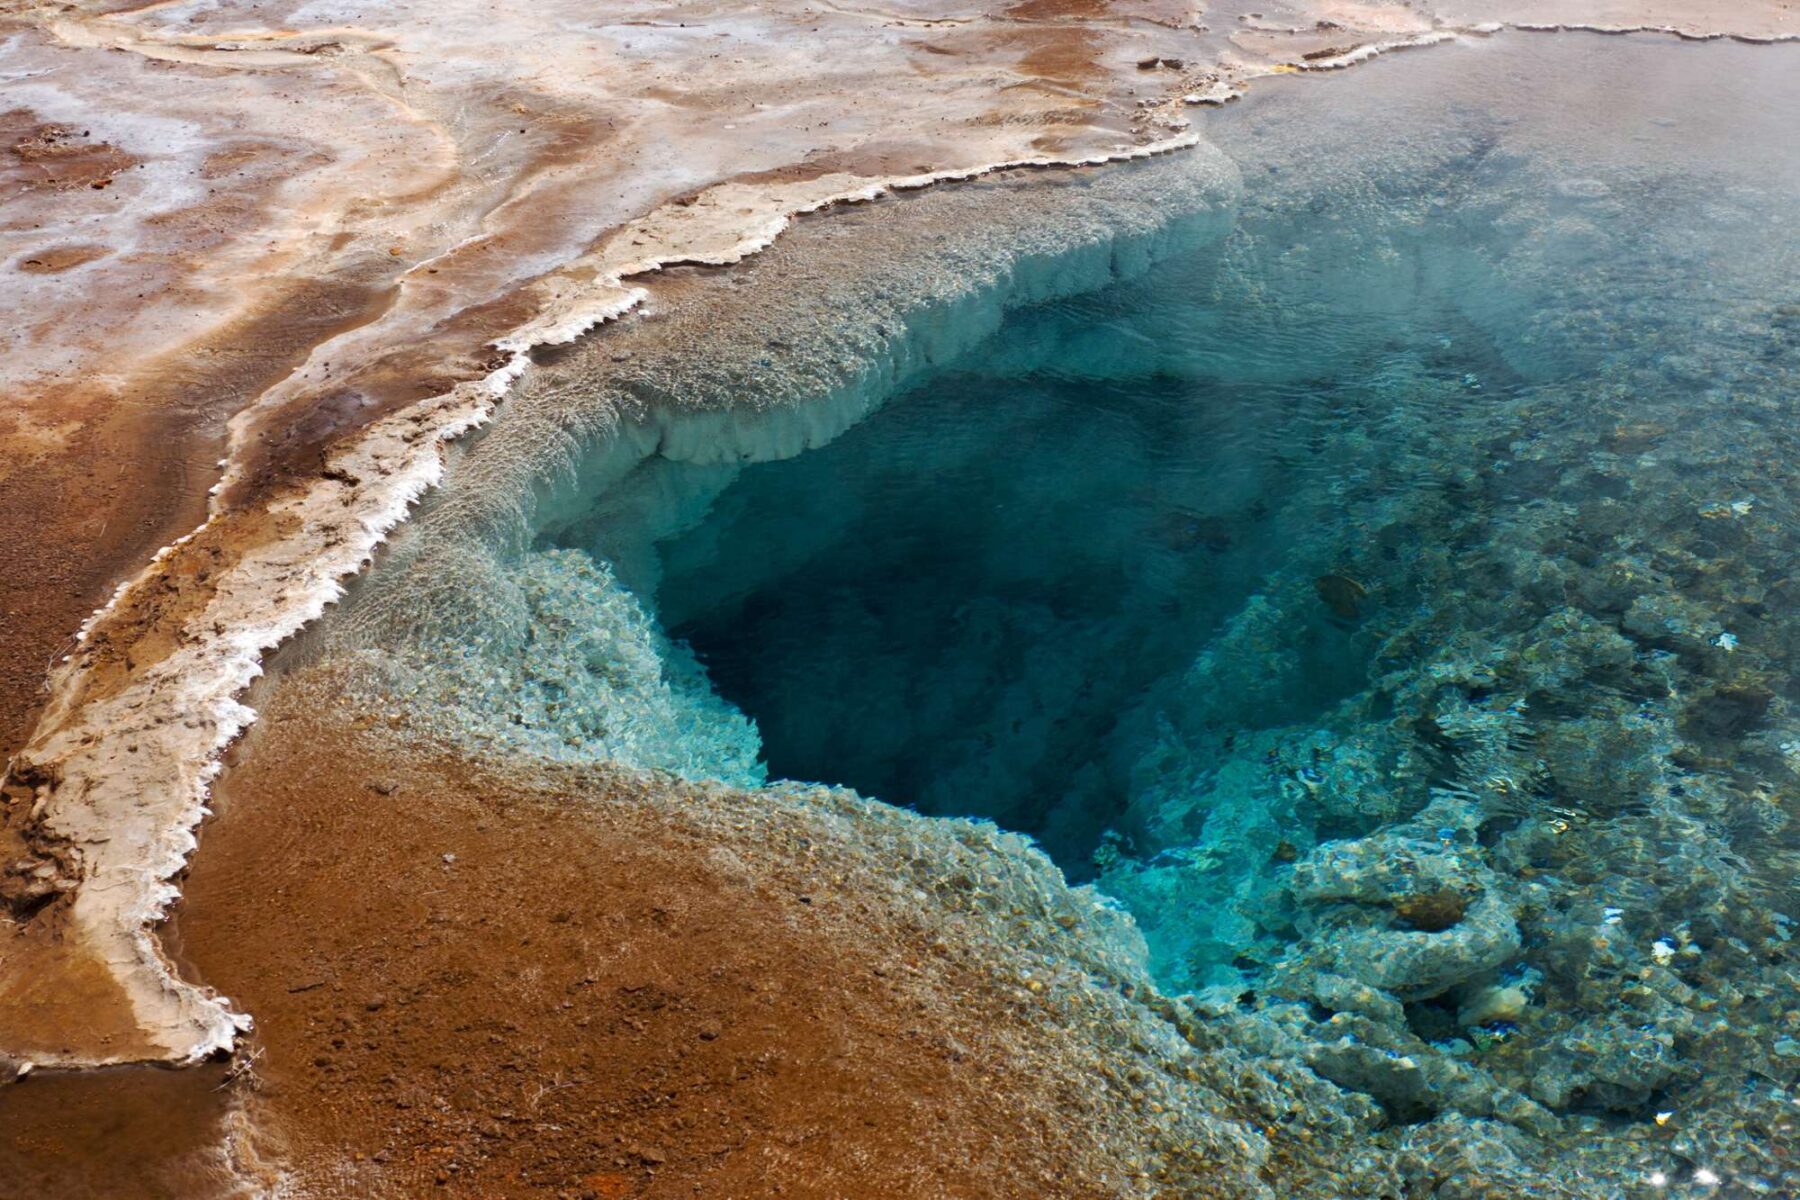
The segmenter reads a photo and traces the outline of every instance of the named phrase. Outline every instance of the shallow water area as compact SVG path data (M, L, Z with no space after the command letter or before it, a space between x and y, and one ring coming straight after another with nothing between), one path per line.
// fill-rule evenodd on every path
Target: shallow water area
M1202 1020L1189 1042L1304 1067L1377 1114L1343 1160L1392 1154L1396 1177L1426 1179L1459 1155L1496 1187L1557 1183L1568 1195L1792 1193L1800 1029L1793 924L1800 766L1794 579L1800 238L1800 85L1793 48L1510 34L1277 87L1204 122L1214 150L1026 187L1003 182L820 218L738 273L690 280L642 321L544 362L319 642L360 704L486 755L619 764L752 788L780 778L837 784L936 816L985 818L1033 836L1069 877L1136 919L1156 982ZM1005 262L957 228L1034 204L1007 237L1043 239Z

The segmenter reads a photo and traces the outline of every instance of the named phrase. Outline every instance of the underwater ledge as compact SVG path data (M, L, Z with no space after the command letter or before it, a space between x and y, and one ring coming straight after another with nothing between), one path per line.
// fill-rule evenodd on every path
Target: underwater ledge
M1078 964L1087 980L1129 1002L1111 1018L1162 1062L1195 1074L1146 1104L1210 1149L1212 1189L1194 1195L1654 1194L1669 1180L1703 1192L1716 1163L1737 1162L1739 1180L1783 1188L1779 1116L1749 1135L1728 1133L1782 1101L1779 1083L1674 1124L1640 1120L1678 1076L1662 1034L1619 1043L1619 1060L1574 1065L1602 1085L1595 1100L1542 1101L1424 1040L1418 1001L1438 1000L1438 981L1396 977L1370 985L1361 968L1317 972L1290 996L1168 996L1153 978L1141 932L1094 889L1074 889L1035 846L978 822L924 818L837 790L788 785L743 792L762 782L754 728L714 694L698 664L667 637L644 597L655 593L655 542L693 520L746 462L774 461L829 444L926 368L949 361L996 329L1008 307L1091 290L1145 273L1160 257L1223 240L1249 198L1228 161L1200 156L1115 171L1002 180L804 223L763 260L730 274L684 272L645 318L542 361L503 420L457 455L447 484L338 615L292 659L311 696L329 696L380 735L515 764L559 796L616 790L616 763L639 768L633 787L701 806L766 802L776 824L824 810L856 827L897 827L929 848L911 860L922 882L973 845L982 860L967 903L999 923L969 934L985 953L1012 937ZM1467 797L1446 796L1372 838L1323 843L1296 885L1337 909L1372 904L1396 849L1415 857L1428 884L1451 869L1472 817ZM1496 966L1518 948L1498 885L1489 880L1449 941L1467 941L1451 956ZM1607 194L1579 176L1551 200L1573 209L1555 244L1590 269L1607 245L1590 212ZM1591 357L1594 329L1542 329L1496 355L1523 378L1543 364ZM1438 728L1443 742L1476 744L1501 768L1517 717L1502 706ZM1659 639L1700 660L1726 662L1680 632L1681 615L1645 609L1626 621L1629 637ZM1543 654L1585 645L1606 656L1630 657L1615 635L1578 623L1547 630ZM601 559L580 550L597 513L634 528ZM1529 988L1499 980L1489 999L1501 1020L1530 1004ZM1169 233L1167 197L1187 186L1193 222ZM642 467L662 461L714 475L696 488ZM1621 424L1606 436L1617 449L1668 435ZM1260 1115L1197 1135L1186 1122L1251 1111ZM718 789L658 777L664 769L739 785ZM1496 683L1452 677L1477 705ZM1423 909L1408 944L1439 937ZM1718 732L1745 721L1727 699ZM1362 954L1382 969L1392 955L1370 943ZM1489 154L1477 137L1450 157ZM601 686L582 695L568 685L586 675ZM1519 298L1491 295L1491 316ZM1077 251L1053 250L1073 228Z
M711 479L656 520L686 520L745 464L789 458L832 441L926 371L984 342L1012 309L1097 289L1141 273L1163 257L1216 240L1230 227L1239 183L1230 162L1211 148L1195 147L1175 156L1101 172L1031 170L803 219L768 252L726 272L676 269L664 273L654 304L598 338L539 355L500 419L453 450L444 488L427 500L312 645L360 658L374 695L440 694L446 719L474 744L566 761L602 761L748 785L761 784L754 734L713 691L617 571L647 571L658 529L643 525L635 545L612 546L614 562L545 549L545 543L615 499L624 479L653 494L658 463L697 468ZM620 661L584 712L558 703L595 654ZM561 642L533 630L541 616L575 635ZM581 623L602 642L585 646L571 623Z

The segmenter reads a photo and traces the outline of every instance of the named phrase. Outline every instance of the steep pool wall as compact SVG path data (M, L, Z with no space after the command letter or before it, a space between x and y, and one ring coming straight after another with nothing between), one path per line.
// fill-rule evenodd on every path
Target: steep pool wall
M1227 159L1206 147L1106 172L1024 172L806 220L767 253L722 275L672 272L645 313L592 342L543 356L497 422L457 452L444 487L398 536L319 641L365 662L369 694L430 701L454 732L476 743L568 761L610 761L744 784L762 782L754 729L715 695L683 649L664 638L641 597L654 539L699 513L742 464L792 456L832 440L915 378L989 338L1008 311L1136 276L1161 258L1217 240L1231 227L1240 182ZM611 563L544 545L612 507L624 532ZM659 491L658 462L706 469L680 473L681 496Z

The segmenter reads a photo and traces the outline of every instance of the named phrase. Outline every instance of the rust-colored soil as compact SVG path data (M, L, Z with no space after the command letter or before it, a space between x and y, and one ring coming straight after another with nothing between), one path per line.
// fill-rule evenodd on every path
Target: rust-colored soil
M0 114L0 139L9 144L9 154L0 160L0 187L9 192L39 189L63 190L86 187L101 190L109 186L118 173L138 165L136 160L113 145L92 138L86 130L37 120L27 109L13 109Z
M52 452L33 454L23 417L0 418L0 444L27 442L7 470L0 470L0 527L8 531L7 568L0 576L0 758L17 750L44 698L45 673L54 659L72 647L74 634L88 614L104 603L118 582L136 572L160 546L199 524L219 442L183 429L178 415L135 407L118 408L72 435ZM74 397L59 415L72 422L82 422L95 408Z
M280 1143L307 1196L882 1197L1046 1197L1114 1194L1094 1165L1095 1101L1110 1085L1069 1068L1070 1015L1044 1003L1041 1027L1020 1019L1033 994L952 952L931 928L879 899L885 889L797 827L746 819L735 833L688 818L673 785L591 782L581 793L514 783L443 763L397 767L393 747L303 714L304 702L281 703L229 779L220 816L209 826L170 939L187 967L257 1016L255 1122Z

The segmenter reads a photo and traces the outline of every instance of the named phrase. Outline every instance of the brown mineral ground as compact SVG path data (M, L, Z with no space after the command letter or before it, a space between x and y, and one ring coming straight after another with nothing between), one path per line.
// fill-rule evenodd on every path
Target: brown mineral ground
M1072 988L1031 948L973 954L960 937L984 917L896 883L880 855L917 817L852 826L829 798L707 803L691 789L580 772L524 779L416 754L385 735L385 724L335 719L321 689L287 687L230 774L170 938L183 965L258 1015L251 1070L238 1089L302 1195L375 1197L424 1195L440 1185L457 1195L1000 1197L1128 1194L1119 1147L1142 1144L1133 1092L1106 1078L1111 1059L1094 1031L1121 1001Z
M21 1061L40 1070L0 1092L0 1197L257 1195L279 1172L297 1195L507 1194L953 1196L1130 1194L1144 1146L1181 1195L1207 1195L1137 1093L1110 1082L1130 1013L1091 999L1048 1002L1017 973L1054 960L1045 946L979 957L856 854L824 802L796 802L779 827L722 825L680 805L681 790L606 779L499 779L450 755L406 753L286 690L223 782L170 956L155 931L192 853L219 754L254 716L237 701L266 654L318 613L438 474L443 443L485 420L535 346L568 342L641 301L665 264L732 262L765 246L793 214L1015 163L1087 162L1187 145L1183 101L1225 99L1258 75L1328 67L1496 23L1794 37L1788 5L1513 2L1245 4L1202 10L1171 0L912 5L520 2L46 4L0 1L0 274L12 319L0 344L0 517L11 557L0 587L0 746L11 754L0 825L0 1081ZM233 1067L56 1074L46 1068L190 1062L237 1046Z

